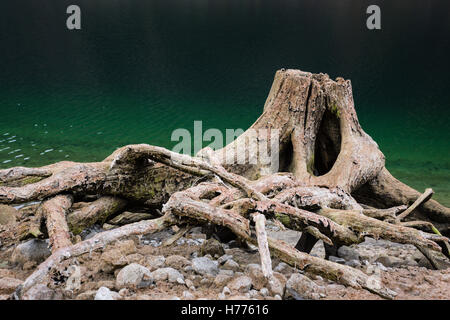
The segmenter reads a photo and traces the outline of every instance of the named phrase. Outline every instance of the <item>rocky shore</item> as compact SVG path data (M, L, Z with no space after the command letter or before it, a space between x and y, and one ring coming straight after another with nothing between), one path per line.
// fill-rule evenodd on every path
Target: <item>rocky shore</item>
M99 251L65 261L65 272L52 275L53 283L49 285L39 285L28 291L24 299L128 300L169 299L181 300L207 299L380 299L380 297L362 289L348 288L317 276L311 276L275 259L273 261L274 279L269 283L263 275L260 264L260 257L256 248L244 247L235 240L224 243L208 236L201 227L196 227L168 246L164 243L178 231L170 228L162 232L140 237L132 237L112 244ZM396 299L450 299L450 270L433 271L428 262L414 246L367 238L365 242L351 247L340 247L337 256L331 256L329 260L357 268L369 275L373 275L372 279L398 293ZM0 252L0 299L14 299L14 293L24 280L50 253L46 240L31 240ZM278 226L270 224L266 227L271 236L294 245L301 233L289 230L280 230ZM325 253L321 241L314 247L312 254L322 258ZM102 228L97 227L84 234L84 238L91 237Z

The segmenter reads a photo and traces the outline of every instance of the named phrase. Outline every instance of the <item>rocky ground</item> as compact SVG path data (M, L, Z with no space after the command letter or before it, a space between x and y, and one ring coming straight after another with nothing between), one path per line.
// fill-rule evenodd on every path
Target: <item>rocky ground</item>
M208 238L201 227L195 227L171 245L164 245L164 241L172 236L177 230L172 229L142 237L125 239L96 252L66 261L61 271L52 274L52 282L48 285L39 285L28 291L25 299L132 300L165 299L351 299L381 299L368 291L348 288L320 277L307 275L275 259L273 263L275 279L269 283L264 279L259 262L259 255L255 248L244 248L234 240L222 243L213 238ZM337 257L329 257L334 261L352 266L372 275L371 279L397 292L397 299L450 299L450 270L434 271L419 251L413 246L395 244L387 241L368 239L364 243L351 247L341 247ZM0 249L0 299L10 299L15 290L50 253L45 240L29 240L15 247ZM295 245L301 233L281 230L275 225L268 225L270 235ZM312 251L313 255L324 257L323 243L318 243ZM100 229L94 228L82 238L92 237Z

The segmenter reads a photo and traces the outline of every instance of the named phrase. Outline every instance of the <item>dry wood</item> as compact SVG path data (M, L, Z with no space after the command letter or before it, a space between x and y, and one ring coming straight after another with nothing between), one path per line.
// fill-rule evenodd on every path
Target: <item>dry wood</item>
M429 188L425 190L425 191L410 207L403 212L397 216L397 220L400 221L407 217L411 212L415 210L418 206L427 201L431 198L434 192L433 191L431 188Z
M272 265L267 239L267 234L265 228L265 222L266 220L263 214L255 214L253 217L255 224L256 233L258 245L261 261L262 271L265 277L270 280L273 276Z
M55 252L62 248L68 247L72 245L70 238L69 228L67 224L66 215L71 206L73 201L73 197L68 195L60 195L43 202L41 206L38 209L46 221L46 225L50 241L50 247L52 248L52 252Z
M104 223L108 217L116 213L121 211L125 206L127 202L124 200L116 197L104 196L84 206L80 209L74 211L67 216L68 223L71 231L75 234L79 234L85 229L97 223Z

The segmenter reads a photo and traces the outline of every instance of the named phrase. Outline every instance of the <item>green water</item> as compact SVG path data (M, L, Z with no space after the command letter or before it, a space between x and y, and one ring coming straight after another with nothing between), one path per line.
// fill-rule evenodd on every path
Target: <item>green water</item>
M352 80L356 108L363 128L376 140L387 159L387 167L401 180L420 190L431 187L436 191L435 198L450 206L450 135L449 130L450 108L450 29L448 1L348 1L287 1L164 0L158 1L120 0L72 1L51 0L40 3L29 0L0 3L0 168L23 165L39 166L62 160L85 161L100 161L118 147L132 143L148 143L171 148L176 142L169 141L172 131L180 127L193 131L193 120L202 120L204 129L248 128L260 114L276 70L282 68L296 68L313 72L325 72L334 77L341 76ZM382 10L382 31L369 31L365 26L367 5L379 3ZM65 28L66 6L77 3L82 9L82 30L70 31Z

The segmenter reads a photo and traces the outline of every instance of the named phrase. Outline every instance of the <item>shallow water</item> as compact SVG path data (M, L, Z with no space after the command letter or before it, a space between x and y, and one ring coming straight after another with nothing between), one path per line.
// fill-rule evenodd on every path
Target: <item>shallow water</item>
M436 192L435 198L450 206L449 122L450 118L450 61L450 23L447 18L449 2L398 1L382 5L382 31L368 31L365 26L367 1L157 1L119 0L77 1L82 11L82 31L68 31L65 27L67 1L50 1L39 5L30 0L1 3L0 36L0 168L22 165L38 166L61 160L94 161L103 159L116 148L129 143L148 143L171 148L176 143L170 141L171 132L178 127L193 130L193 120L202 120L204 129L248 128L260 114L276 70L282 68L296 68L313 72L325 72L334 77L341 76L352 80L356 107L363 129L376 140L387 159L387 167L401 180L422 191L431 186Z

